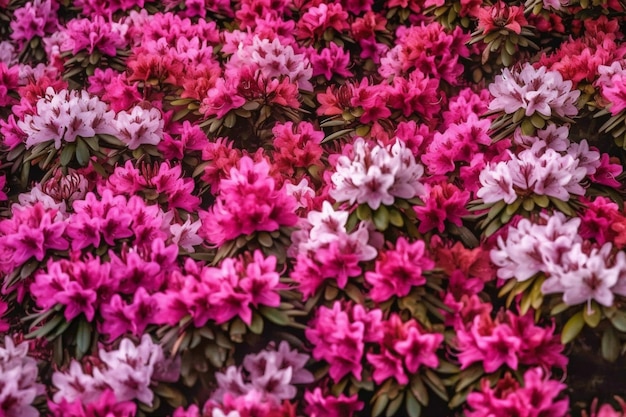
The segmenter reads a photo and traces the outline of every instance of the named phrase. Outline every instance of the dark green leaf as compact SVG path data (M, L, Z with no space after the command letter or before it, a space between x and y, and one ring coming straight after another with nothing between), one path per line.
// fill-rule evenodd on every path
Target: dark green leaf
M618 359L620 352L621 348L621 344L616 334L615 330L611 327L607 327L603 334L601 342L601 349L603 358L610 362L614 362Z

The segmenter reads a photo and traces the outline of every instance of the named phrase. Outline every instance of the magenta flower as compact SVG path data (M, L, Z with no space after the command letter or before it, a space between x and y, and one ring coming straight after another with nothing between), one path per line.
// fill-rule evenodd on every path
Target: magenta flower
M126 43L120 34L112 30L111 23L105 21L101 15L94 18L86 19L72 19L67 23L66 32L70 45L66 45L71 48L73 54L77 54L80 51L84 50L91 55L96 51L109 56L115 56L118 49L123 49Z
M406 385L409 381L409 375L418 371L420 367L436 368L439 364L439 360L435 352L443 340L443 335L436 333L426 333L414 319L403 322L399 315L393 313L388 321L383 323L384 334L376 342L380 344L380 353L366 353L367 360L373 367L373 379L378 385L390 378L394 378L399 384Z
M394 296L401 297L408 295L412 288L416 286L421 286L426 283L426 279L422 274L423 270L431 269L435 263L425 255L425 246L423 241L417 241L413 243L409 243L405 238L401 237L397 241L395 249L384 252L376 263L375 272L366 272L365 279L372 287L369 294L372 299L377 302L383 302Z
M207 93L207 97L202 100L202 105L200 109L206 117L215 116L222 119L230 110L239 108L245 104L246 100L237 93L236 80L226 80L220 77L216 82L214 87L210 88Z
M320 388L316 387L313 392L307 391L305 394L306 412L309 417L353 417L355 413L363 409L364 403L358 400L358 395L353 395L349 397L342 394L337 397L330 395L325 396Z
M274 179L269 176L269 164L265 159L257 163L247 156L241 159L238 167L233 167L230 171L230 177L221 181L219 185L220 191L217 200L208 213L201 213L202 227L199 234L210 242L218 246L241 235L248 235L257 231L276 231L282 226L295 226L297 218L294 212L297 205L296 200L282 189L278 190Z
M315 346L313 350L313 357L318 360L325 359L330 365L329 374L335 383L350 373L359 380L361 379L362 365L361 361L364 353L364 342L372 337L376 338L380 333L380 311L375 310L367 313L354 307L342 306L340 302L335 302L332 309L324 307L319 308L316 317L305 332L307 339Z
M475 317L468 329L457 329L457 348L459 351L458 358L461 364L461 369L465 369L475 362L483 362L483 366L486 372L494 372L504 364L515 370L517 369L519 363L518 354L522 341L519 336L514 334L512 330L507 324L501 323L494 323L487 315L480 315Z
M312 76L323 75L329 82L335 74L341 77L347 78L353 76L352 72L348 70L350 62L350 54L334 43L331 43L329 48L325 48L318 54L313 54L311 57L312 69Z
M416 327L410 327L407 333L407 339L397 341L394 346L396 351L405 358L406 367L410 373L415 373L422 365L429 368L437 368L439 365L439 360L437 356L436 351L443 340L443 335L436 333L423 333Z
M532 368L525 372L523 388L507 373L504 378L498 381L495 387L491 388L489 383L485 378L481 382L481 392L471 392L466 401L472 410L466 410L467 417L516 416L541 417L562 417L566 415L569 404L569 399L558 400L557 398L566 385L548 378L541 368Z

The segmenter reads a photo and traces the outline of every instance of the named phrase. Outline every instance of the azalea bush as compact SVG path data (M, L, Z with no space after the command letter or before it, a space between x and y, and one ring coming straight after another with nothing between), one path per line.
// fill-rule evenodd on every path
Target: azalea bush
M0 415L9 417L64 416L276 417L425 416L505 417L624 416L626 409L626 216L624 209L626 141L626 3L616 0L547 0L505 1L407 0L323 2L319 0L0 0Z

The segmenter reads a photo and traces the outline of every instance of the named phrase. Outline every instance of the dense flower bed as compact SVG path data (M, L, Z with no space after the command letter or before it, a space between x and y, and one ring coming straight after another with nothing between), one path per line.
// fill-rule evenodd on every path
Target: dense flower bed
M58 416L286 417L419 416L509 417L622 416L626 409L626 227L623 166L626 161L626 3L618 0L541 0L480 2L472 0L165 0L0 0L0 388L0 417Z

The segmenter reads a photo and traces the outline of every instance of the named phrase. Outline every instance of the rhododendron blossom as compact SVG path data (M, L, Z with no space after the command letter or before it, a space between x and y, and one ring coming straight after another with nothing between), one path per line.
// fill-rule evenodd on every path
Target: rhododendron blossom
M393 145L385 147L378 145L369 145L362 138L358 138L354 143L351 155L342 155L338 158L336 171L331 178L335 188L330 191L331 197L340 202L346 201L350 204L367 204L373 209L378 209L381 204L392 205L396 198L410 199L423 193L424 189L419 180L422 176L424 171L422 166L416 162L414 157L401 140L397 139Z
M545 67L536 68L526 63L520 71L503 70L501 75L495 76L495 82L488 87L494 98L489 105L489 109L503 111L510 114L514 113L521 108L526 116L531 116L536 112L547 117L554 115L563 117L576 115L578 111L575 105L580 94L579 90L572 90L572 82L563 80L561 74L555 71L547 71Z
M0 0L0 333L0 417L428 417L615 417L625 410L623 371L626 353L626 173L626 2L619 0L336 0Z

